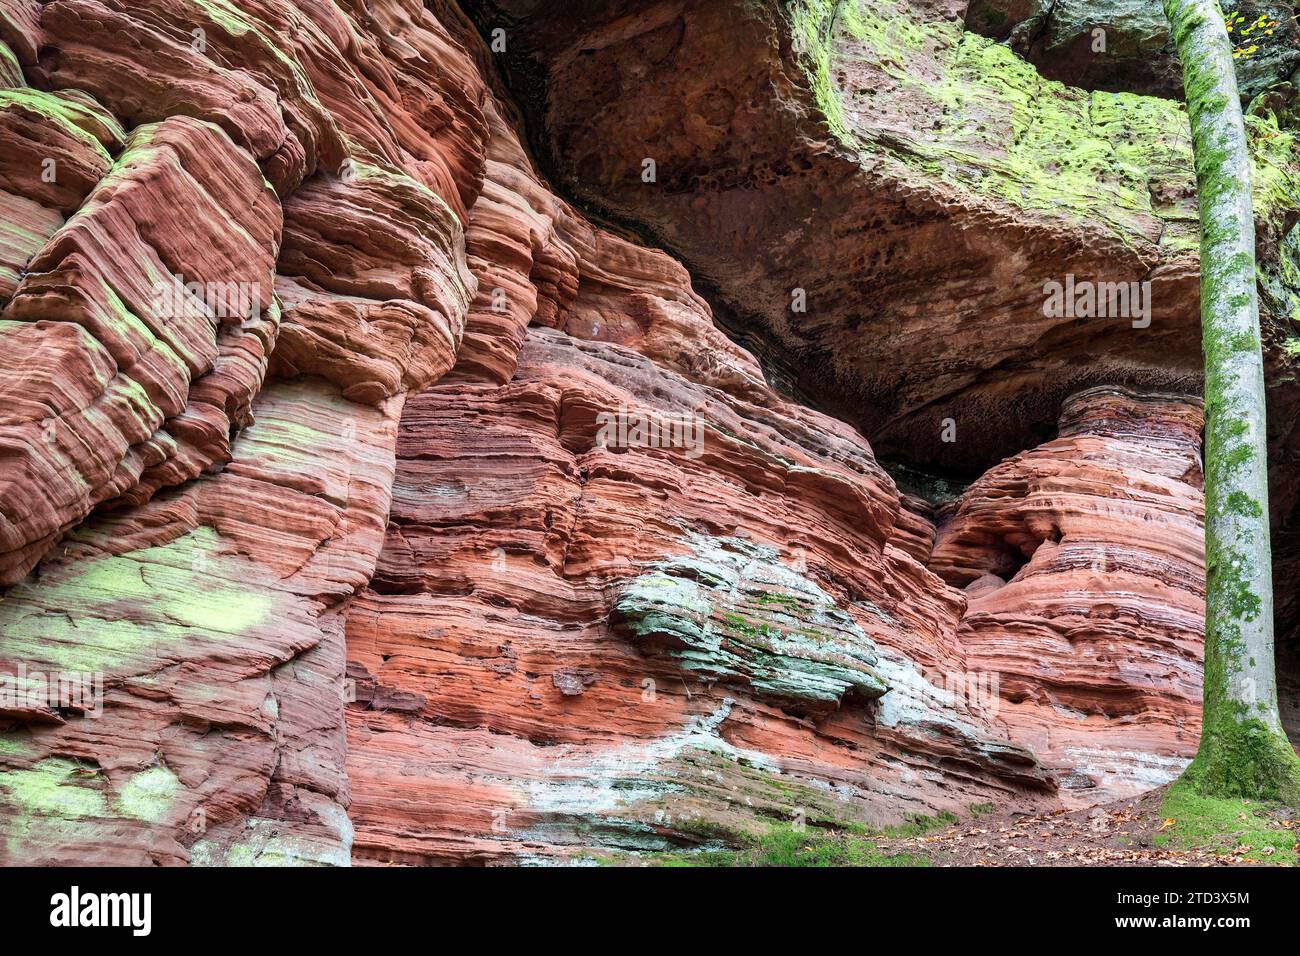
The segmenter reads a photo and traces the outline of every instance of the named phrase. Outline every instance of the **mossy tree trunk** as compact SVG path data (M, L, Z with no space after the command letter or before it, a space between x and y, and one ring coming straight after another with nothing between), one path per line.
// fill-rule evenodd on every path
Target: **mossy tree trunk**
M1183 779L1207 795L1283 800L1300 804L1300 763L1280 727L1275 676L1271 563L1268 516L1265 399L1256 285L1250 163L1229 38L1216 0L1163 0L1181 61L1192 134L1200 206L1201 310L1205 364L1206 428L1205 432L1207 597L1203 731L1198 754Z

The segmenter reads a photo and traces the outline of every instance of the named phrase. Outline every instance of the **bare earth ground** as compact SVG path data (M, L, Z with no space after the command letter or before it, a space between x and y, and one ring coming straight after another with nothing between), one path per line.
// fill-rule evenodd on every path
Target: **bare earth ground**
M880 852L920 857L937 866L1207 866L1266 865L1284 860L1273 848L1226 840L1220 850L1177 847L1180 822L1161 815L1161 809L1167 786L1135 798L1094 808L1032 816L1022 813L993 811L942 829L914 836L878 839L876 843ZM1300 827L1287 811L1275 811L1271 816L1280 828Z

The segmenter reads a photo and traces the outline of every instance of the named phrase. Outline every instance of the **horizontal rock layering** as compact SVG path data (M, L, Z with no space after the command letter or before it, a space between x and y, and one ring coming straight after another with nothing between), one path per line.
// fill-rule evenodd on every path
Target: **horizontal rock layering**
M1203 616L1198 402L1151 389L1081 388L1119 362L1161 388L1194 383L1194 204L1181 125L1139 97L1112 118L1146 179L1080 198L1087 214L1075 219L1016 207L1000 191L1024 171L990 161L992 139L911 169L863 169L814 112L836 110L793 77L795 27L774 3L734 32L768 52L732 58L746 73L685 90L702 67L723 68L715 44L728 5L614 4L607 40L585 69L562 59L569 103L551 104L559 162L631 164L655 211L629 198L626 183L601 199L673 238L728 299L778 289L809 265L809 301L893 302L868 330L841 309L776 332L774 342L822 338L825 367L794 376L861 381L891 402L881 425L896 446L915 422L941 419L937 395L971 396L990 422L993 408L1034 406L1018 432L978 435L977 415L945 452L978 462L1020 437L1013 452L957 496L900 490L855 428L778 393L758 360L716 327L711 309L673 257L595 223L554 194L534 168L496 68L473 23L448 0L9 0L0 8L0 675L22 673L24 694L0 697L0 863L186 864L548 862L717 844L760 832L775 821L891 823L976 805L1099 803L1169 780L1195 751ZM1163 296L1157 336L1086 343L1096 329L1030 318L977 272L994 259L1041 280L1065 247L1073 271L1112 278L1151 275L1174 291ZM643 117L677 117L657 130L659 191L640 180L641 147L610 137L575 147L618 114L583 113L585 96L631 97L620 71L681 74ZM918 40L922 58L949 71L977 42L924 2L899 13L944 24ZM850 24L849 56L881 92L898 83L888 38ZM730 168L707 159L711 150L800 144L783 157L754 153L747 196L720 201ZM103 694L80 703L40 698L44 674L93 675ZM868 209L819 198L865 183L882 205ZM918 249L943 248L948 266L903 265ZM903 107L874 136L898 150ZM839 120L862 133L866 109L840 105ZM966 164L989 166L993 185L967 183ZM1086 354L1088 375L1051 377ZM532 37L544 53L556 35L540 23Z

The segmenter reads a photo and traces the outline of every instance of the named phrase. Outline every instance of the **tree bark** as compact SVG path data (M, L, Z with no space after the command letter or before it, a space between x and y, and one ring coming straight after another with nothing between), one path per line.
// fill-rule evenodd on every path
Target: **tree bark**
M1268 517L1265 394L1256 285L1255 242L1251 195L1251 166L1229 39L1217 0L1163 0L1180 58L1191 125L1200 210L1201 315L1205 366L1205 456L1207 593L1203 732L1198 753L1183 779L1205 795L1300 801L1300 762L1281 728L1276 691L1271 558Z

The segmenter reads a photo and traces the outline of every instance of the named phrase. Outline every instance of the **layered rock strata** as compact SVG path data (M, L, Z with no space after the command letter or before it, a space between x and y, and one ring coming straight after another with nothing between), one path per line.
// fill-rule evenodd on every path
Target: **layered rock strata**
M963 588L969 602L957 635L974 668L999 673L1002 700L998 717L1060 777L1063 798L1069 805L1137 794L1172 778L1192 755L1199 739L1204 598L1202 471L1200 456L1200 404L1182 397L1129 394L1102 387L1072 397L1064 406L1058 439L1001 463L971 486L942 526L928 566L948 583Z
M1201 387L1196 206L1185 111L1176 100L1131 92L1171 93L1142 70L1177 76L1169 60L1148 55L1167 40L1158 2L1012 3L988 0L806 0L790 4L623 1L594 8L576 25L550 8L513 0L468 2L484 35L507 38L499 61L530 118L534 146L566 189L680 254L727 324L753 348L772 379L860 427L884 457L970 481L994 463L1050 436L1056 414L1066 396L1097 383L1193 394ZM1300 439L1300 338L1294 229L1300 207L1294 145L1295 16L1290 3L1225 3L1234 17L1239 83L1253 106L1246 120L1252 151L1270 423L1270 479L1279 641L1300 648L1300 607L1292 581L1300 564ZM1096 26L1105 29L1105 51L1091 50Z
M4 304L3 327L11 363L4 383L4 575L13 584L0 607L0 670L23 680L0 751L5 863L347 863L352 845L344 757L344 608L373 573L389 510L398 422L405 398L452 368L475 283L465 263L454 162L408 158L405 148L435 153L417 119L396 133L397 109L367 91L387 84L370 48L366 78L337 45L355 26L337 7L268 4L232 9L160 2L134 12L128 5L69 2L7 9L4 35L28 79L55 92L16 86L7 99L31 148L5 153L7 195L45 229L32 234ZM53 675L94 688L72 701L41 690ZM432 59L449 41L431 20L417 35ZM299 44L289 58L272 39L286 26ZM409 109L425 119L438 109L414 100Z
M550 65L561 32L549 21L509 21L507 67L527 48L548 67L553 158L582 171L577 191L671 239L725 304L722 317L770 344L761 359L732 342L678 260L572 208L538 176L488 47L458 9L444 0L206 3L177 0L8 0L0 10L0 205L0 333L11 357L0 374L0 674L22 672L25 692L0 700L0 862L173 864L554 862L731 843L776 823L879 824L987 803L1040 807L1105 800L1169 779L1195 746L1200 583L1197 403L1159 390L1194 386L1194 209L1181 113L1147 99L1086 94L1044 82L1013 55L962 32L949 6L903 5L885 33L878 15L828 19L829 6L623 2L590 11L587 37ZM802 382L897 449L954 417L959 441L919 458L993 468L951 502L899 489L856 428L776 392L762 364L783 348ZM1153 325L1047 319L1027 289L1070 269L1082 277L1153 280ZM1256 121L1264 244L1275 250L1291 185L1288 135ZM102 692L73 702L41 695L47 674L98 679ZM1272 292L1283 303L1292 287L1276 253ZM618 103L640 96L640 126L619 121ZM883 105L853 106L851 75ZM796 277L809 310L785 314ZM1079 392L1099 379L1150 387ZM639 179L646 152L658 160L654 185Z

